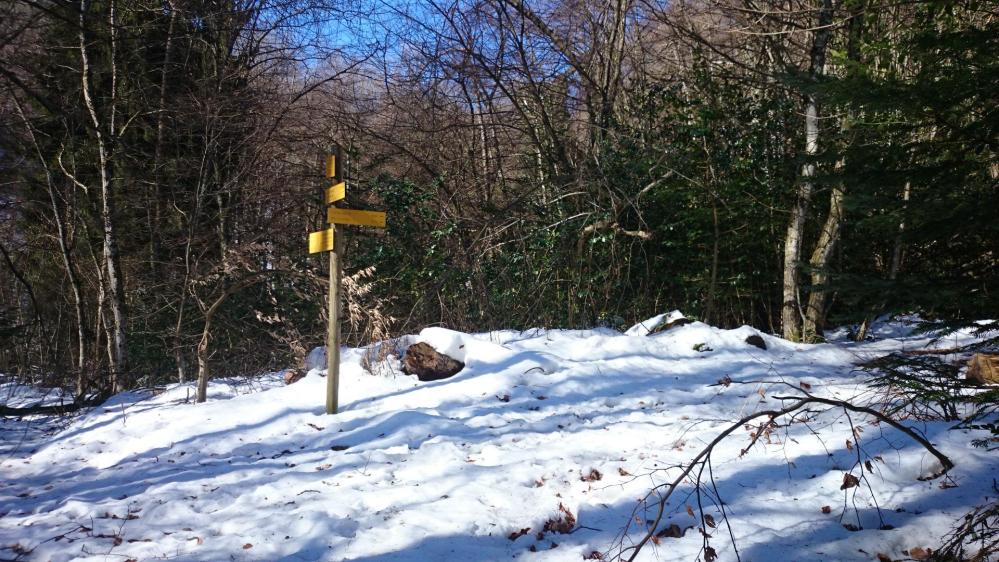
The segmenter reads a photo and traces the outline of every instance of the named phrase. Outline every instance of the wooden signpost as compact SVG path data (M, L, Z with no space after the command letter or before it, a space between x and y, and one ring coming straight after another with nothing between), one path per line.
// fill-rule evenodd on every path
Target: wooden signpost
M342 161L339 145L325 159L325 177L334 179L335 184L324 190L324 201L327 208L327 218L330 228L309 234L308 247L309 253L330 252L328 313L329 319L327 338L327 377L326 414L337 414L338 404L340 353L340 299L342 260L345 239L342 232L337 232L336 224L367 226L381 228L385 227L386 216L383 212L340 209L330 206L346 197L346 185L340 167Z

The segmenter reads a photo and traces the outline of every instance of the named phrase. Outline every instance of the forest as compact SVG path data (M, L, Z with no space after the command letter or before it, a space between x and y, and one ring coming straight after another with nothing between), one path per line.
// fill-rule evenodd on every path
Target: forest
M992 562L999 556L999 129L999 0L1 0L0 22L0 560L343 560L756 561L777 560ZM386 227L336 226L337 253L310 253L310 234L326 229L331 154L346 188L342 208L386 212ZM448 378L409 369L417 345L429 357L447 356ZM329 326L340 325L343 345L319 361Z
M500 328L622 326L674 307L717 327L749 325L792 341L819 342L828 326L851 324L858 340L878 315L910 311L958 325L999 316L999 5L993 0L641 0L423 0L410 2L349 0L9 0L0 7L0 253L0 371L70 388L80 397L206 376L265 371L296 363L325 338L326 259L307 253L307 234L323 228L323 158L334 146L343 150L350 207L387 211L388 229L351 228L346 232L344 338L353 346L435 326L478 331Z

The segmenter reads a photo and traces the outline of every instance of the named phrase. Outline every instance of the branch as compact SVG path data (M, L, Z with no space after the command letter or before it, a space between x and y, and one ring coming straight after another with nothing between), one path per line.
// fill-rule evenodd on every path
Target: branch
M911 429L870 408L854 405L846 401L817 397L805 392L805 396L773 396L779 400L796 400L793 404L778 410L766 410L747 415L728 427L703 448L672 482L654 487L642 500L642 504L659 493L656 515L647 531L637 544L627 549L632 551L626 562L633 562L646 544L653 539L666 511L666 506L671 496L698 466L709 461L715 447L731 434L748 423L759 418L768 418L764 425L771 423L777 419L786 416L813 404L821 404L854 412L867 414L897 429L918 443L941 462L942 469L927 477L921 477L920 480L928 480L937 478L945 474L954 467L954 463L933 446L929 441ZM752 447L763 432L761 431L754 436L746 450Z

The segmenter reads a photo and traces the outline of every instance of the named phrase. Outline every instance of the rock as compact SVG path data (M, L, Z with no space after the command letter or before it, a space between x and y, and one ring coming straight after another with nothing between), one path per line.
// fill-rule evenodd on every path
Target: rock
M766 350L767 348L766 344L763 338L758 334L754 334L749 336L745 339L745 343L756 347L762 350Z
M438 352L430 345L423 342L419 342L410 346L407 350L403 362L403 372L407 374L414 374L422 381L431 381L444 379L453 376L464 368L464 363Z
M300 380L305 377L306 373L304 369L291 368L285 371L284 378L285 385L289 385L299 381Z
M968 368L966 374L966 379L980 384L999 384L999 355L993 354L977 353L972 356L968 363Z

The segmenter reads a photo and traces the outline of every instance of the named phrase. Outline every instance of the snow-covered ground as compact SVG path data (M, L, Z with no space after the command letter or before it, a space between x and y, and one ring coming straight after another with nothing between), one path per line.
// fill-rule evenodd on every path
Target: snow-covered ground
M763 334L767 351L744 343L754 329L721 330L697 322L650 336L642 327L623 334L611 330L499 332L469 335L431 327L417 338L466 362L465 370L449 380L423 383L387 367L372 375L362 369L363 349L343 352L340 414L323 415L326 378L317 370L288 387L277 374L251 382L214 381L206 404L193 404L191 385L175 385L160 394L126 393L77 418L56 434L29 430L41 421L3 421L0 448L0 560L254 560L457 561L526 560L577 561L634 542L652 515L638 502L653 486L667 482L714 437L744 415L783 404L778 398L802 387L819 396L846 398L870 394L856 363L896 350L970 343L968 332L933 341L896 321L878 326L873 342L797 345ZM997 455L969 445L977 433L949 429L952 424L906 421L957 463L948 478L919 480L940 467L935 458L898 431L858 414L829 411L762 439L745 455L754 428L740 428L717 448L711 467L716 485L699 507L688 483L673 496L661 528L676 524L684 536L659 538L640 554L641 560L694 560L702 549L700 507L719 524L706 530L721 561L736 559L721 511L709 496L720 496L742 561L875 560L878 553L904 560L909 549L930 547L970 508L996 496ZM846 472L858 474L857 459L870 460L873 471L863 485L841 490ZM571 533L544 532L545 522L558 517L562 505L576 519Z

